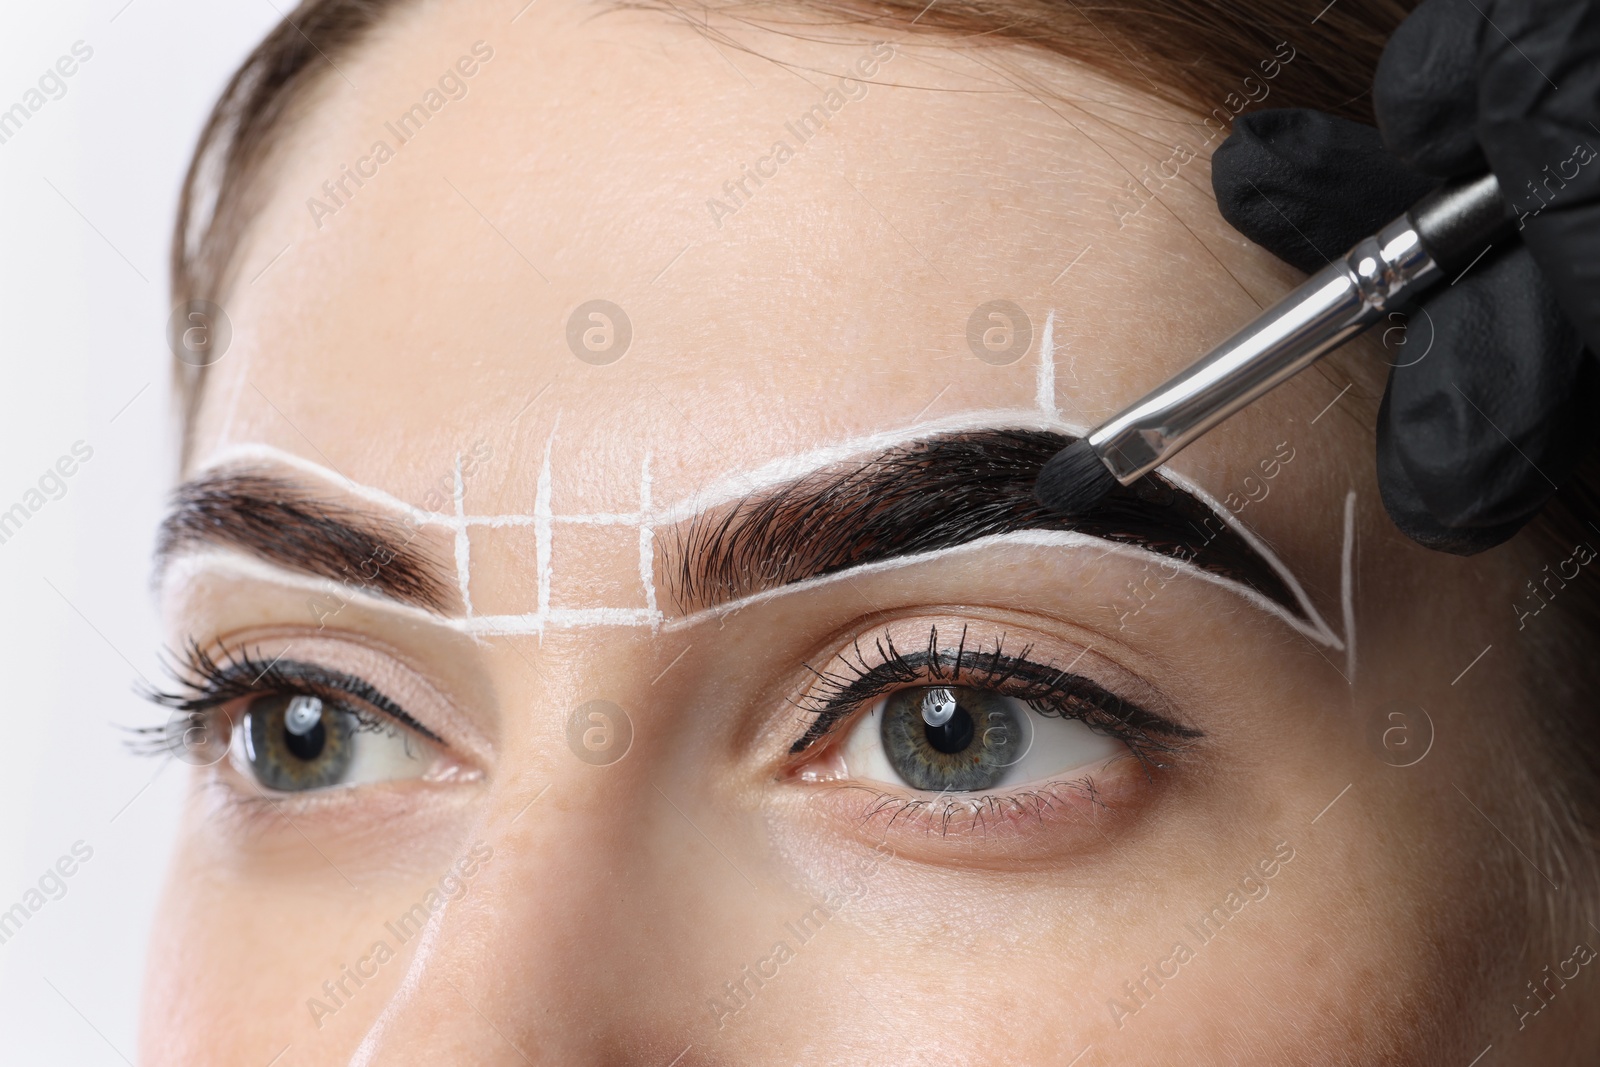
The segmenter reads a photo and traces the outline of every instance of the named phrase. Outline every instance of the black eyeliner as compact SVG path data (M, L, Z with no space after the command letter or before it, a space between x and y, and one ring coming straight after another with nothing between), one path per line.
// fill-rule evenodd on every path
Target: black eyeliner
M338 701L341 696L354 698L448 750L449 743L361 677L301 661L263 660L243 649L222 664L193 641L172 672L183 691L175 692L146 688L141 694L157 706L198 715L237 699L276 693L308 692ZM135 731L143 735L166 733L166 726ZM359 709L345 708L362 719Z
M858 640L854 647L855 661L842 654L837 658L844 668L822 671L806 665L827 690L807 697L800 706L812 717L804 734L789 749L791 755L799 754L834 732L838 724L869 702L900 688L961 681L968 687L990 689L1027 702L1040 714L1071 718L1111 731L1137 751L1166 752L1176 747L1161 738L1192 741L1205 735L1198 729L1177 724L1113 693L1092 680L1057 667L1028 660L1031 644L1015 655L1005 654L1003 634L992 652L966 649L966 627L954 656L937 650L937 628L932 628L927 649L910 654L902 653L887 633L874 640L879 662L869 663Z

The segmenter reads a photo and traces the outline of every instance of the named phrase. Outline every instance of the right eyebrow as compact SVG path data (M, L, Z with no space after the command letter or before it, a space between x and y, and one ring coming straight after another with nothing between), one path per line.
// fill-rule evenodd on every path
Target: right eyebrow
M208 474L184 484L173 493L171 509L161 523L155 558L155 572L158 577L176 556L199 545L220 545L242 549L265 560L305 573L329 579L442 614L455 608L451 582L443 567L415 542L417 529L388 517L318 497L293 481L251 469Z
M990 536L1023 531L1074 531L1115 544L1126 544L1194 566L1240 584L1299 618L1305 615L1287 581L1257 547L1224 522L1215 507L1156 473L1128 487L1117 486L1091 513L1066 519L1050 512L1032 497L1033 482L1046 461L1075 439L1051 431L990 429L927 438L896 446L862 461L816 472L695 517L663 546L669 583L680 607L689 611L713 607L779 587L888 560L950 548Z

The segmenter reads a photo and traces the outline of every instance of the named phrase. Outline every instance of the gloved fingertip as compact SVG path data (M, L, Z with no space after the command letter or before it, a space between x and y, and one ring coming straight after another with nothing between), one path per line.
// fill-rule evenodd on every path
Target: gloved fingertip
M1271 109L1239 115L1230 135L1212 156L1212 180L1220 214L1236 229L1298 269L1311 273L1345 252L1355 242L1399 214L1433 187L1433 180L1408 170L1384 149L1377 129L1310 109Z
M1421 352L1391 370L1380 425L1387 457L1402 465L1411 508L1449 529L1487 529L1521 524L1538 512L1595 442L1596 426L1592 413L1600 402L1600 386L1593 361L1551 295L1528 250L1514 247L1485 257L1462 282L1431 294L1422 304L1430 334Z
M1478 90L1476 65L1485 18L1468 0L1424 0L1392 34L1380 58L1374 80L1373 106L1386 146L1411 167L1439 179L1480 172L1488 167L1477 137Z
M1444 525L1429 511L1402 460L1391 423L1390 397L1386 392L1380 407L1377 438L1377 465L1380 494L1385 510L1396 527L1405 536L1425 548L1465 556L1474 555L1508 541L1526 524L1527 519L1489 527L1454 528Z

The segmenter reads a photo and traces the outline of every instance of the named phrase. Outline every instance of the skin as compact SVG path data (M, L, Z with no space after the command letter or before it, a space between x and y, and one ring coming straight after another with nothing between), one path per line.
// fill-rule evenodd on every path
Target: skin
M1518 1030L1523 984L1599 936L1554 906L1527 785L1543 763L1524 698L1528 635L1506 609L1539 566L1514 547L1466 560L1425 553L1387 526L1374 483L1371 428L1387 354L1372 342L1285 386L1180 455L1171 469L1223 500L1286 441L1296 455L1238 517L1278 551L1338 634L1345 497L1355 492L1354 665L1211 582L1172 578L1131 618L1114 609L1155 572L1149 560L1094 550L1006 545L791 592L723 616L650 627L566 627L473 639L443 620L357 596L318 630L304 583L283 572L182 560L164 574L165 641L244 645L361 672L446 739L459 780L390 782L268 802L226 763L199 770L149 962L141 1053L149 1063L617 1063L1455 1064L1578 1061L1595 1045L1592 967ZM830 443L982 410L1034 408L1039 330L1054 309L1055 400L1065 421L1085 428L1185 364L1298 280L1216 216L1203 152L1123 227L1109 203L1136 169L1205 139L1193 116L1057 58L835 27L826 45L729 25L758 55L723 46L657 12L605 13L551 0L511 21L503 5L459 4L405 13L325 79L279 152L225 301L234 341L206 384L188 474L241 445L267 445L414 504L452 477L457 454L489 445L463 492L467 514L530 514L547 447L557 514L635 510L646 452L657 503L686 501L718 479ZM939 831L931 819L872 817L870 791L797 779L788 757L814 664L885 631L925 635L931 623L1037 645L1041 656L1154 701L1206 736L1150 776L1127 758L1094 769L1101 803L1063 787L1049 815ZM642 606L635 527L558 526L550 552L553 607ZM306 202L479 39L494 49L468 86L339 210L314 222ZM705 202L884 38L897 47L866 90L719 227ZM479 614L532 611L539 561L530 527L474 528L469 589ZM999 297L1026 308L1037 336L1029 356L1004 367L974 359L965 334L973 308ZM600 367L574 358L563 332L572 309L599 295L627 309L634 337L622 360ZM634 733L625 757L602 767L577 759L566 737L569 712L594 698L622 707ZM1425 706L1436 735L1425 759L1397 769L1368 738L1391 700ZM403 945L387 928L478 848L489 856ZM1209 944L1185 930L1276 855L1276 870ZM382 939L394 952L330 1014L310 1004ZM724 990L783 939L794 952L738 1012ZM1141 1003L1123 988L1182 940L1194 956ZM832 892L851 899L802 945L787 928Z

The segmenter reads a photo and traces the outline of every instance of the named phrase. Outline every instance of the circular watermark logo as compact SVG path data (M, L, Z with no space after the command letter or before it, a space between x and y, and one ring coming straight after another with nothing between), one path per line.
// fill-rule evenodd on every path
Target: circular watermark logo
M205 367L215 363L223 357L231 342L231 322L222 307L208 300L192 299L178 305L169 317L167 325L167 339L169 348L176 358L187 364L198 367Z
M1423 707L1407 701L1389 701L1378 707L1368 719L1367 740L1370 748L1378 757L1391 766L1401 768L1413 766L1422 761L1431 750L1434 739L1434 728L1430 717Z
M569 348L577 358L592 365L602 366L614 363L624 356L631 342L632 334L631 321L621 307L607 300L595 299L579 305L570 315L566 325L566 335Z
M631 720L625 710L611 701L603 700L591 700L572 710L567 723L566 735L569 747L580 760L595 766L606 766L617 762L625 756L631 747L633 732Z
M1436 338L1434 323L1425 307L1410 305L1403 310L1390 312L1385 316L1379 336L1384 350L1385 361L1391 368L1402 368L1420 363L1430 352Z
M227 755L231 730L228 720L215 712L207 713L178 710L172 713L163 727L165 747L177 760L198 767L212 766Z
M1016 303L1006 300L994 300L981 305L974 310L967 323L967 338L972 352L979 359L996 367L1014 364L1028 354L1033 340L1033 328L1027 315Z

